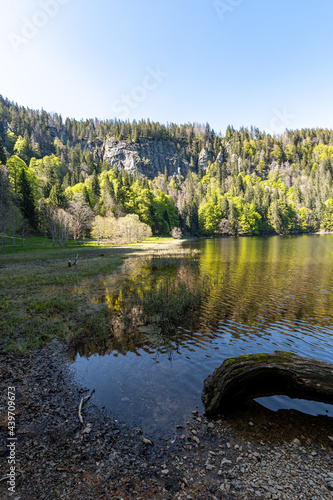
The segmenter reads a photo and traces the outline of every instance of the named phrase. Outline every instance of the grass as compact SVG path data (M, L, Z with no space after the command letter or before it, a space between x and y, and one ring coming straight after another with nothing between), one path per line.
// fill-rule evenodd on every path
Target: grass
M174 333L182 320L186 322L193 319L195 312L201 304L201 293L199 289L192 291L187 288L185 283L181 282L176 282L166 279L156 288L145 290L138 299L140 305L143 320L155 326L155 330L160 332L164 337Z
M21 237L15 237L15 247L13 247L13 239L8 237L5 238L2 246L0 246L0 255L11 255L41 251L48 250L46 251L55 250L76 250L79 248L95 248L99 249L108 248L119 248L118 244L103 243L102 240L98 246L97 240L88 239L80 240L80 244L74 242L74 240L69 240L67 248L64 246L60 247L57 243L53 248L51 239L42 236L29 234L24 239L23 241ZM160 244L174 242L173 238L169 236L165 236L159 237L155 236L147 239L143 243L147 243ZM133 246L142 245L142 243L131 244Z
M87 242L83 245L74 245L58 248L52 247L52 242L41 237L33 236L26 239L23 247L17 242L16 249L5 245L0 253L0 347L6 352L21 354L33 349L42 347L56 338L63 341L76 342L81 338L90 337L101 339L110 334L110 308L104 303L96 304L92 302L90 289L94 284L113 274L129 256L147 255L148 260L155 258L162 264L167 258L166 248L174 255L184 253L180 247L170 245L174 240L170 238L157 239L153 238L142 244L123 246L97 246L95 242ZM146 318L160 308L164 301L163 297L167 292L169 296L168 308L173 309L177 306L179 315L190 305L180 307L178 303L184 292L184 288L174 288L169 284L169 291L162 287L156 290L156 296L151 300L153 290L146 296L146 300L142 302L143 308L142 313ZM164 330L169 331L175 319L174 313L162 312L160 323ZM131 318L128 310L124 313L125 326L130 326ZM78 253L78 265L69 268L67 262L74 259ZM147 301L152 303L147 310Z
M199 285L188 282L188 277L192 277L199 262L197 258L200 252L178 247L172 247L165 249L157 249L151 257L141 264L141 271L138 275L132 274L127 284L126 300L123 296L124 287L115 295L113 303L117 305L118 311L122 317L124 327L134 332L139 331L143 334L148 342L156 347L162 347L169 351L172 347L173 342L177 342L179 326L192 331L195 325L202 301L211 287L213 281L207 278Z
M101 313L96 310L96 318L89 321L87 309L87 297L74 292L85 280L92 277L112 274L132 252L138 252L138 249L104 247L102 251L105 256L101 257L101 248L92 246L69 248L53 248L49 246L41 249L39 237L33 237L25 249L18 248L14 251L0 255L0 343L4 351L21 354L31 349L40 347L48 343L54 338L65 340L71 339L86 330L86 325L99 324L96 320ZM69 268L67 264L68 259L72 259L79 254L78 265Z

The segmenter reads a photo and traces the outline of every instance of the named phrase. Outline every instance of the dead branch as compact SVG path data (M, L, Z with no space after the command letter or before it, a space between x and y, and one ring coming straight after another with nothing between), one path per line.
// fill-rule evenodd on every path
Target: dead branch
M91 393L91 394L81 399L79 406L78 413L79 420L82 425L83 425L83 420L81 412L82 411L82 407L85 402L89 400L95 391L95 388Z

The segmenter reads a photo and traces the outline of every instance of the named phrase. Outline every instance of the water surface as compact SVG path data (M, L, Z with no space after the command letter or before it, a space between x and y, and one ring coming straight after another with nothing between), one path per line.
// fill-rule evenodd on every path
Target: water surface
M204 379L228 357L247 353L272 352L277 349L290 351L300 355L333 363L333 235L306 235L302 236L209 239L193 241L182 244L186 248L201 250L196 259L174 259L165 265L156 265L156 261L142 257L130 258L119 274L87 281L76 293L88 293L90 305L109 304L111 321L117 321L117 311L127 303L131 307L131 296L137 287L155 289L164 279L185 283L188 290L205 289L203 304L192 319L190 331L188 318L179 318L178 334L165 345L158 347L139 331L123 328L112 338L100 343L87 340L73 355L72 371L77 379L96 391L95 402L108 408L121 418L147 432L172 433L176 424L182 424L191 410L197 408L202 412L201 393ZM325 414L333 417L333 406L301 401L279 396L259 400L272 409L291 407L312 414Z

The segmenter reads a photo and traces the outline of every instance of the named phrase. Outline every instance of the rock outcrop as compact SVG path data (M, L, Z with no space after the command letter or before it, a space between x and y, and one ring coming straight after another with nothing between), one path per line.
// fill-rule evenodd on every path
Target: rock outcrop
M201 150L198 157L198 168L201 169L202 172L205 172L207 170L209 163L212 163L213 159L213 155L205 148Z
M202 398L208 416L212 416L222 411L226 411L232 407L241 405L254 398L263 396L284 395L291 397L317 401L333 404L333 364L323 362L319 360L302 357L288 352L276 351L271 354L252 354L226 359L222 365L213 372L204 382Z
M119 168L123 168L133 174L136 170L140 173L151 179L155 178L160 173L164 173L166 167L169 175L178 175L179 171L183 177L186 177L189 169L189 163L183 153L177 149L177 146L171 141L165 141L140 138L138 142L130 142L116 140L114 137L108 137L104 144L104 155L103 159L109 162L111 166L117 165Z

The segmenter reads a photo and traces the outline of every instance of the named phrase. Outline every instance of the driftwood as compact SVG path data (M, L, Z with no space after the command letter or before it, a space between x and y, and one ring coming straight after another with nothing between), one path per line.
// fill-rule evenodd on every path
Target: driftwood
M220 412L224 412L232 407L240 406L257 397L279 395L285 395L290 397L318 401L333 404L333 364L323 362L319 360L301 357L289 352L276 351L272 354L250 354L228 359L205 380L202 394L202 398L207 416L212 416Z
M79 420L82 425L83 425L83 420L81 412L82 411L82 407L84 403L85 402L89 400L95 391L95 388L91 393L91 394L87 396L82 398L79 405L78 414Z

